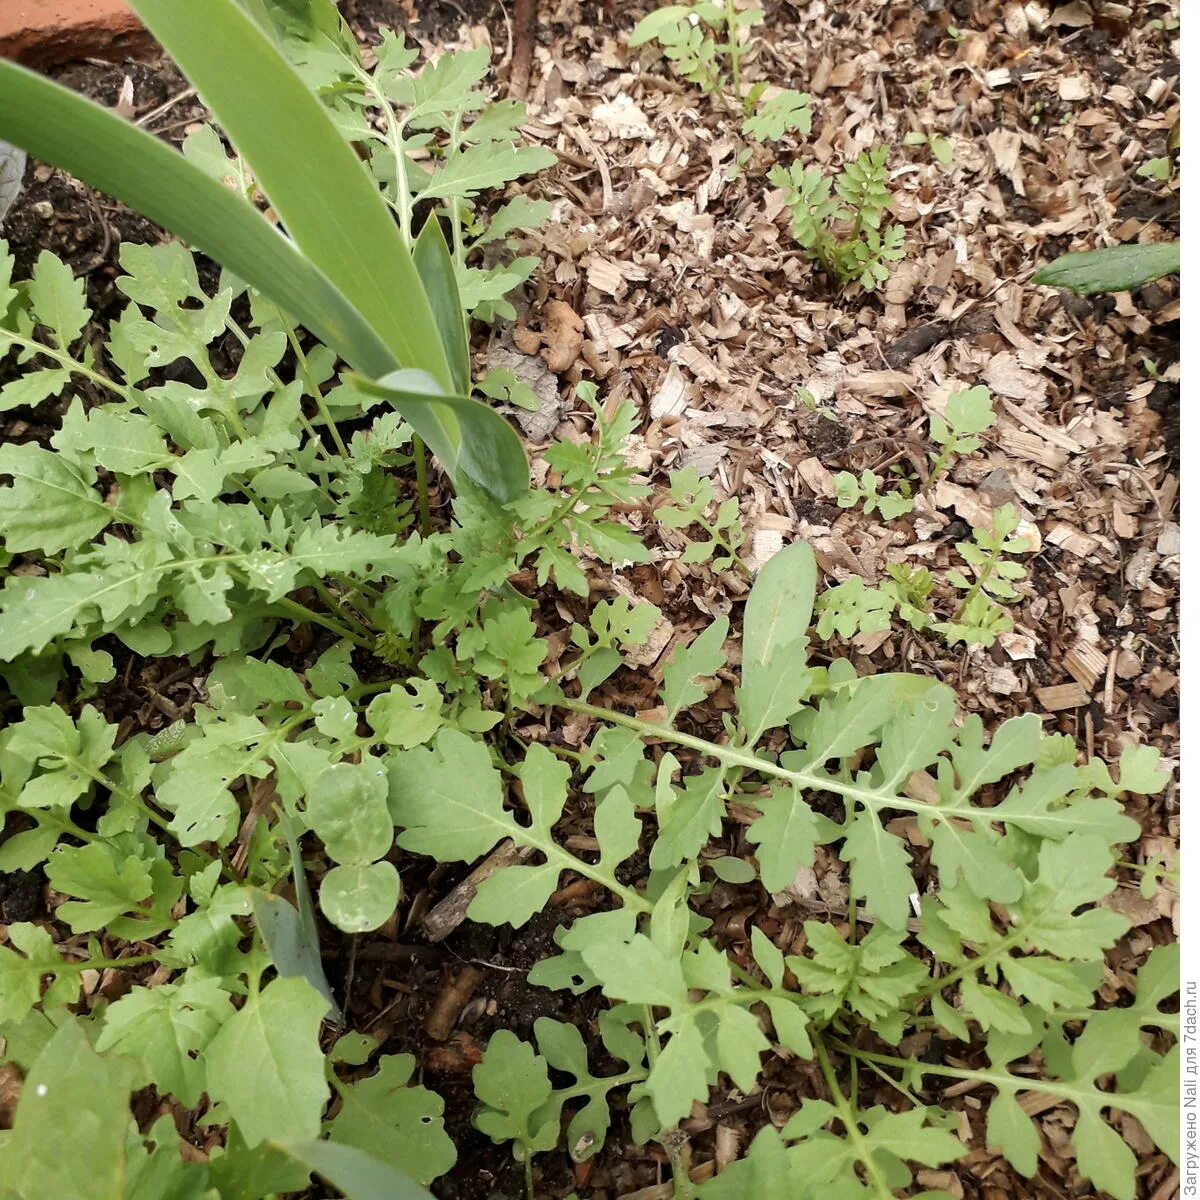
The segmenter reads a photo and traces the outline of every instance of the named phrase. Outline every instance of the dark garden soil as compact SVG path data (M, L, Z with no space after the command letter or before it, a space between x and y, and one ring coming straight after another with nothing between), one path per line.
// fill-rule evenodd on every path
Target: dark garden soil
M1016 503L1038 543L1013 630L988 651L966 652L907 629L830 644L825 653L850 656L861 672L906 669L943 678L989 726L1026 710L1107 760L1131 742L1157 745L1171 767L1178 759L1178 283L1169 279L1121 297L1074 298L1028 283L1035 269L1067 249L1178 236L1178 187L1137 176L1142 163L1165 154L1178 115L1177 4L1103 5L953 0L832 3L773 0L746 74L813 93L813 136L778 152L825 165L854 145L890 144L896 209L907 230L908 256L880 294L837 293L797 253L761 148L737 174L738 116L624 42L643 5L542 0L532 53L529 137L559 152L560 166L531 186L555 204L552 220L528 240L541 260L514 327L478 341L481 365L496 344L527 353L542 408L531 440L588 434L586 414L572 409L571 384L593 378L608 399L632 398L645 418L629 455L653 485L689 463L741 503L751 566L796 537L810 541L829 583L857 574L874 583L890 562L927 566L942 580L971 521L1000 504ZM522 1168L471 1127L470 1070L495 1028L527 1035L539 1015L574 1021L593 1042L595 1002L529 986L524 972L551 952L554 926L601 903L589 890L566 886L545 914L517 932L465 924L434 945L421 920L467 873L397 853L406 896L392 924L356 941L326 930L327 969L351 1026L419 1059L425 1083L443 1095L460 1162L433 1190L446 1200L522 1196ZM30 162L22 196L3 227L22 273L48 247L84 276L100 317L114 313L117 245L161 236L150 223L45 166ZM980 453L959 463L906 518L888 524L836 507L833 474L899 464L924 472L928 406L977 381L992 389L1000 419ZM611 702L649 708L672 644L745 595L743 579L679 562L683 537L663 530L653 566L593 575L596 595L635 594L661 605L670 625L642 668L610 683ZM841 864L822 854L783 894L719 883L706 902L719 939L736 953L754 923L785 947L813 915L840 922L848 899ZM518 40L509 8L479 0L347 0L346 11L368 42L380 27L402 27L427 49L491 43L501 95ZM204 114L185 82L168 63L72 64L57 78L174 140ZM1092 1196L1073 1173L1065 1110L1037 1111L1047 1153L1032 1181L981 1150L951 1169L921 1172L919 1184L969 1198ZM717 1095L685 1125L695 1165L822 1090L809 1064L778 1059L765 1067L761 1093ZM665 1160L630 1143L619 1120L600 1156L576 1167L563 1151L537 1159L538 1196L669 1198ZM165 727L202 699L206 665L125 657L99 702L125 735ZM1105 998L1118 1004L1150 947L1174 939L1179 907L1169 888L1144 901L1131 871L1110 900L1134 929L1109 956ZM555 375L533 353L548 302L564 301L586 324L578 361ZM1131 810L1145 832L1135 858L1175 860L1179 797L1174 789ZM57 900L38 875L0 876L0 922L51 918ZM1139 1196L1167 1200L1179 1177L1138 1130L1125 1127L1141 1163ZM0 419L0 437L45 437L55 426L53 404ZM939 1101L981 1134L981 1105L957 1088ZM696 716L717 732L732 689L725 680ZM954 153L947 166L904 136L916 132L948 138ZM752 854L735 819L715 853ZM577 747L589 730L571 722L548 735ZM310 638L289 648L302 663L322 648ZM203 1150L206 1133L189 1122L185 1130Z

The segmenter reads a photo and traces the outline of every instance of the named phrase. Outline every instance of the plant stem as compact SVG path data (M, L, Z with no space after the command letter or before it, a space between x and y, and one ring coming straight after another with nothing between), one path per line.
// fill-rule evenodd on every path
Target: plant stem
M730 64L734 94L739 103L742 99L741 76L740 66L741 52L737 22L737 15L734 0L725 0L726 26L726 33L728 41L728 53Z
M374 649L374 640L352 630L338 621L289 598L286 597L277 602L277 606L301 621L313 623L329 630L365 649Z
M416 487L420 529L422 536L426 538L431 535L432 529L428 489L428 475L425 444L422 438L414 432L412 439L414 465L416 476Z
M916 1065L922 1074L932 1074L944 1077L987 1084L999 1088L1012 1088L1064 1099L1076 1104L1091 1105L1098 1101L1115 1104L1136 1116L1138 1112L1139 1097L1103 1092L1094 1087L1079 1087L1066 1082L1046 1079L1040 1075L1027 1078L1013 1075L1005 1071L991 1071L957 1068L935 1063L928 1063L862 1050L832 1038L832 1043L842 1052L868 1063L875 1063L910 1070Z
M5 330L3 334L2 343L4 347L14 345L37 353L49 358L71 372L79 375L129 401L133 401L132 388L119 384L71 357L69 353L57 350L42 343Z
M847 1101L839 1085L823 1042L819 1037L814 1040L814 1046L821 1070L848 1139L855 1147L858 1158L874 1186L875 1194L881 1200L893 1200L894 1192L881 1175L874 1161L870 1146L863 1136L853 1108Z
M948 817L958 817L978 825L998 819L992 811L958 803L957 798L937 805L903 796L898 789L904 780L885 780L877 787L867 787L816 771L789 769L749 751L716 744L671 728L567 697L554 700L555 706L581 713L612 724L635 730L645 737L686 747L728 765L736 765L758 774L781 779L800 789L831 792L859 804L876 813L884 809L896 809L917 814L928 813L943 821Z
M990 578L1003 552L1000 547L990 553L990 557L977 571L975 581L958 606L952 619L955 623L960 621L971 603L980 593L986 583Z
M77 962L64 961L58 967L53 968L58 974L67 971L81 971L91 969L101 970L105 969L137 966L157 961L157 954L145 954L116 959L97 958L81 960Z
M313 399L323 422L329 431L340 456L344 458L349 458L349 452L342 438L337 425L326 403L323 395L311 372L307 358L300 344L294 327L289 324L287 328L287 338L303 375L306 388Z

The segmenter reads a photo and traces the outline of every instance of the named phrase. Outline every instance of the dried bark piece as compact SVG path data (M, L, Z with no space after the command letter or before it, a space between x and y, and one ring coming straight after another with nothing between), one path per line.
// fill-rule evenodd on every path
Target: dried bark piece
M532 854L532 849L518 846L510 839L506 839L440 902L431 909L422 922L422 927L429 940L435 943L443 940L466 919L467 910L474 899L479 884L500 870L520 862Z
M424 1030L428 1037L436 1041L442 1042L448 1039L463 1010L484 978L484 972L475 966L467 965L457 971L449 970L443 973L442 985L424 1023Z

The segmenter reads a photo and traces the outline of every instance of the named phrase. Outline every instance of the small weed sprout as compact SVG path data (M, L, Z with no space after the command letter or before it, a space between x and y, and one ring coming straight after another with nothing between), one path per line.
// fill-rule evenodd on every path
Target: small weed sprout
M888 279L891 265L904 257L904 230L898 223L883 223L891 201L886 168L887 148L881 145L861 154L834 179L799 163L774 167L767 176L773 185L783 190L792 218L792 234L809 259L819 264L841 288L855 282L870 292Z

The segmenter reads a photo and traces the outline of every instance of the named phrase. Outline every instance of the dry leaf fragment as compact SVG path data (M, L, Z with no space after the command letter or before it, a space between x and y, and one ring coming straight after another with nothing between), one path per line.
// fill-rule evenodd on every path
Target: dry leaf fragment
M1037 699L1044 709L1049 712L1061 711L1088 705L1090 698L1089 692L1080 684L1076 682L1040 688L1036 690Z
M1017 195L1026 196L1024 173L1020 161L1021 136L1017 131L998 128L989 133L986 140L998 170L1009 178Z
M543 311L543 325L541 337L544 344L542 356L550 370L559 373L569 370L577 360L582 349L584 322L566 302L558 300L548 302Z
M600 125L611 135L620 139L639 139L652 140L653 131L645 113L627 94L621 93L611 102L597 105L591 110L590 117L591 121Z

